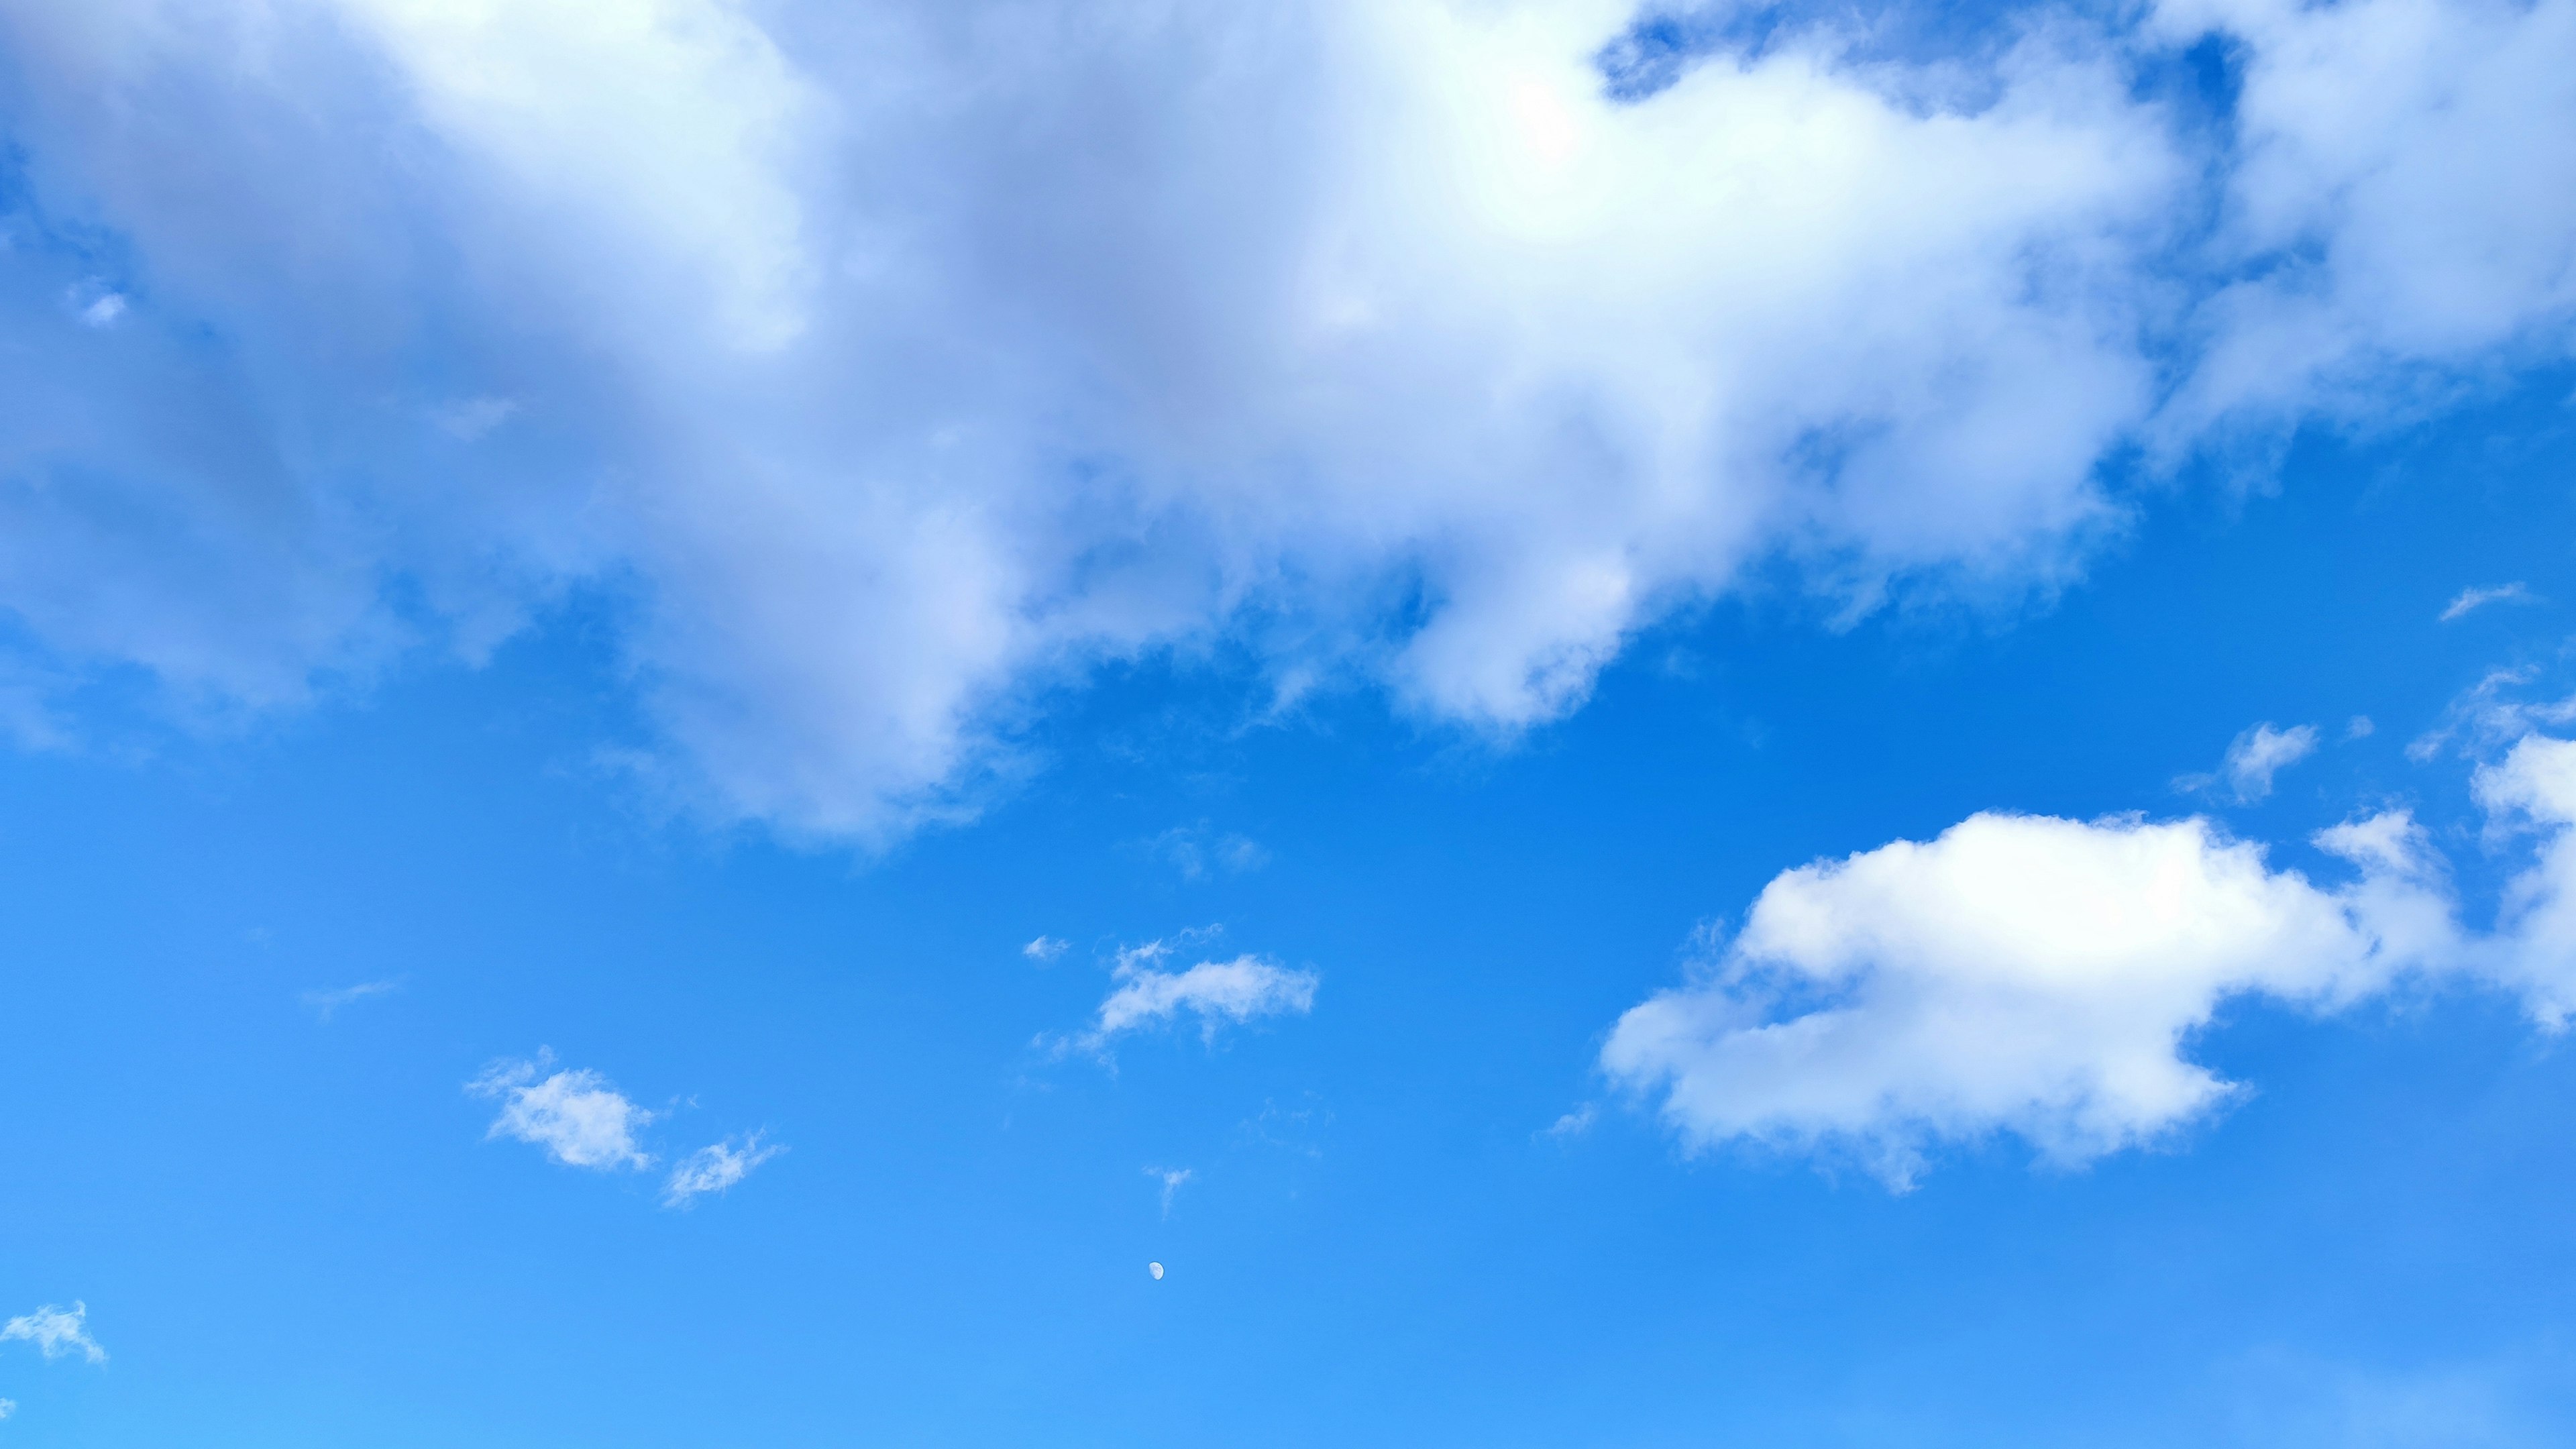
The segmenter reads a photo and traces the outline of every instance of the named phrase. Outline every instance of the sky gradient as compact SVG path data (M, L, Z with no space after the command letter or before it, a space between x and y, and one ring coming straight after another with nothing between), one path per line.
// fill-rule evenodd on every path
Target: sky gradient
M1200 10L1154 4L485 4L294 0L225 11L0 3L0 982L1 1437L33 1445L1096 1445L2549 1446L2576 1434L2576 1155L2576 618L2576 5L2414 0L1915 10L1411 0Z

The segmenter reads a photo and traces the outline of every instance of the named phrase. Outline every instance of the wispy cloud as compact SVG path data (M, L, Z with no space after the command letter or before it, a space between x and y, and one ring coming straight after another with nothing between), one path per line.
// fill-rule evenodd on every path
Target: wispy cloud
M2534 600L2523 582L2517 581L2497 587L2482 589L2466 588L2439 613L2438 620L2443 623L2453 622L2488 604L2507 602L2530 602Z
M2277 773L2312 754L2319 744L2319 731L2312 725L2300 725L2284 731L2265 721L2237 736L2228 749L2218 773L2180 776L2174 782L2177 788L2195 792L2208 790L2224 780L2239 803L2251 804L2269 797ZM2356 721L2355 736L2368 733L2367 721Z
M1021 948L1021 954L1027 959L1041 963L1051 962L1063 954L1068 948L1069 943L1061 939L1042 935L1029 942Z
M1168 1218L1178 1189L1193 1179L1195 1173L1190 1169L1169 1169L1150 1166L1144 1169L1146 1175L1160 1183L1159 1196L1161 1216Z
M748 1176L753 1170L787 1150L782 1146L766 1143L762 1132L753 1132L737 1140L722 1141L699 1149L679 1161L665 1183L664 1205L686 1209L699 1197L709 1193L722 1194Z
M93 1363L105 1363L108 1353L85 1331L86 1304L76 1299L69 1309L47 1304L30 1313L9 1319L0 1329L0 1340L26 1341L36 1346L47 1360L77 1352Z
M328 1023L341 1008L397 990L401 984L397 979L386 979L333 989L303 992L300 999L305 1005L314 1009L322 1022Z
M1058 1051L1077 1048L1100 1053L1118 1036L1187 1016L1198 1020L1203 1038L1211 1040L1223 1025L1245 1023L1264 1016L1309 1013L1320 979L1316 972L1286 968L1266 958L1246 952L1225 960L1206 960L1176 972L1156 968L1175 953L1171 941L1159 940L1119 951L1111 972L1116 985L1098 1007L1093 1027L1085 1033L1056 1041ZM1192 932L1181 939L1214 933Z
M509 1138L541 1147L551 1160L569 1166L601 1170L648 1168L654 1160L638 1143L636 1134L656 1117L618 1092L597 1071L561 1070L547 1074L552 1054L541 1051L536 1059L498 1062L466 1087L473 1095L501 1100L501 1111L487 1132L487 1138Z
M1200 881L1219 873L1240 874L1260 869L1270 861L1269 851L1257 842L1241 834L1211 832L1204 827L1186 826L1169 829L1146 843L1149 850L1175 867L1185 880Z

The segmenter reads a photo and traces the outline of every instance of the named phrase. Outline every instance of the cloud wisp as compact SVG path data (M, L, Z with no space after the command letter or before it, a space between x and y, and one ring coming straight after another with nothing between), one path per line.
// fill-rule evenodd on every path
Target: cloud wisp
M25 1341L35 1346L48 1360L76 1353L92 1364L104 1363L109 1355L86 1331L86 1303L76 1300L68 1309L49 1304L10 1319L0 1327L0 1341Z
M1192 1169L1169 1169L1150 1166L1144 1169L1145 1175L1158 1183L1160 1215L1168 1220L1177 1191L1195 1177Z
M1056 1052L1078 1050L1105 1057L1112 1042L1124 1035L1190 1017L1198 1023L1203 1041L1213 1042L1221 1028L1279 1015L1304 1015L1311 1011L1320 980L1317 972L1289 968L1247 952L1226 960L1205 960L1177 972L1157 968L1175 952L1171 944L1160 940L1118 951L1112 970L1114 987L1097 1009L1093 1026L1081 1034L1051 1039Z
M1635 13L1615 0L1305 0L1255 7L1099 7L1090 0L886 0L859 29L813 0L442 7L331 0L192 12L0 2L14 184L0 269L1 384L39 424L0 432L0 604L24 633L0 664L46 722L97 672L132 666L200 715L286 708L432 639L473 660L570 588L640 581L620 639L658 733L638 776L707 814L867 842L966 814L1024 763L1016 737L1043 694L1099 663L1228 641L1282 697L1329 678L1373 682L1404 712L1498 740L1566 714L1637 631L1777 565L1846 617L1897 597L2055 588L2133 508L2103 460L2177 468L2197 450L2353 418L2576 345L2567 256L2576 228L2576 2L2167 0L2114 13L2019 12L2012 42L1929 63L1863 52L1837 13L1787 9L1760 49L1710 53L1653 87L1621 87L1600 63ZM2211 40L2237 59L2226 144L2179 122L2138 77Z
M2438 622L2451 623L2488 604L2503 602L2529 602L2533 600L2524 583L2518 581L2493 588L2468 588L2452 599L2438 615Z
M1663 1117L1694 1148L1741 1141L1857 1159L1896 1187L1911 1184L1934 1146L2014 1133L2058 1163L2081 1163L2199 1122L2239 1090L2186 1056L2187 1041L2230 999L2254 994L2319 1012L2350 1006L2410 976L2472 978L2516 992L2543 1029L2563 1030L2576 1001L2576 741L2531 735L2475 775L2475 794L2494 820L2539 834L2535 862L2508 886L2504 913L2490 933L2465 930L2442 863L2407 813L2387 812L2321 832L2314 842L2353 870L2348 883L2321 887L2201 818L2167 823L1977 814L1929 842L1902 842L1785 872L1763 890L1738 933L1695 967L1688 981L1626 1012L1605 1043L1600 1062L1614 1082L1660 1097Z
M678 1162L665 1183L664 1205L685 1208L707 1193L723 1194L763 1164L784 1152L783 1147L766 1143L762 1132L753 1132L738 1139L732 1139L704 1146Z
M314 1010L322 1023L328 1024L339 1010L366 1000L391 993L399 989L402 982L392 979L360 983L343 988L307 991L300 998L304 1005Z

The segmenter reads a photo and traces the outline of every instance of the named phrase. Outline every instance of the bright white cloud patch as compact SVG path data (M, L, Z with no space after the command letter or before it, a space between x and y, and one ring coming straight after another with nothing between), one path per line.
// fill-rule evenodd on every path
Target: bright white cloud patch
M709 1193L722 1194L744 1179L751 1171L783 1152L784 1147L766 1143L762 1133L754 1132L744 1137L708 1145L679 1160L666 1182L664 1201L666 1206L687 1207L697 1198Z
M1159 941L1121 951L1113 968L1114 989L1100 1004L1091 1030L1063 1044L1101 1052L1115 1036L1188 1017L1197 1020L1204 1037L1212 1039L1220 1027L1268 1016L1310 1012L1320 978L1312 971L1290 969L1249 953L1224 961L1204 961L1177 972L1155 969L1172 954L1172 946Z
M500 1099L502 1107L486 1136L513 1139L541 1147L551 1160L569 1166L605 1170L649 1167L654 1159L639 1144L637 1134L656 1116L620 1094L596 1071L580 1070L545 1071L551 1062L542 1056L536 1060L498 1063L467 1087L475 1095Z
M1760 54L1709 55L1651 97L1615 100L1593 60L1636 13L1613 0L1300 0L1248 7L1063 0L878 0L870 5L289 0L247 8L0 0L30 202L0 263L1 384L30 425L0 437L0 603L39 644L30 679L138 664L200 710L277 706L407 647L424 604L470 657L570 584L611 579L640 602L626 641L664 735L645 775L715 812L870 839L961 813L1015 765L1008 721L1086 665L1232 633L1288 693L1332 674L1370 674L1424 715L1502 733L1567 711L1633 631L1782 558L1846 612L1892 591L2059 582L2125 508L2095 465L2136 444L2158 459L2316 415L2362 415L2433 374L2566 355L2576 290L2576 0L2163 0L2126 29L2033 10L2014 43L1929 63L1855 54L1841 12L1782 11ZM2243 78L2231 143L2214 147L2136 85L2138 70L2214 36ZM114 328L86 328L64 295L104 298L90 235L138 269Z
M104 1363L107 1353L86 1331L86 1305L77 1300L67 1309L52 1305L42 1306L27 1314L11 1318L0 1329L0 1341L13 1340L29 1342L38 1348L48 1360L77 1352L90 1363Z
M2333 1009L2382 990L2404 972L2467 973L2518 991L2541 1026L2563 1030L2576 998L2576 743L2531 736L2476 777L2478 798L2500 821L2541 831L2537 862L2515 880L2493 933L2464 932L2442 866L2405 813L2382 814L2321 833L2315 842L2353 867L2349 883L2328 887L2268 865L2260 846L2229 840L2206 820L2094 822L1981 813L1927 843L1905 842L1783 873L1761 893L1740 932L1680 986L1622 1016L1601 1054L1605 1071L1629 1088L1661 1094L1665 1117L1697 1146L1742 1140L1852 1154L1898 1185L1911 1181L1932 1145L2015 1132L2058 1161L2080 1162L2194 1122L2235 1090L2188 1057L2189 1038L2230 998L2257 994L2312 1009Z
M2527 601L2530 597L2526 586L2520 581L2493 588L2466 588L2448 603L2438 616L2440 622L2446 623L2453 622L2490 603Z

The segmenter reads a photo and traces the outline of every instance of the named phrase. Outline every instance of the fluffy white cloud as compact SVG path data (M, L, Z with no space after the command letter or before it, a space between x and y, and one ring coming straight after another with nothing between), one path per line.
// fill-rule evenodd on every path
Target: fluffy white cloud
M606 1170L649 1167L654 1159L639 1144L636 1134L656 1117L619 1093L598 1072L583 1070L544 1071L551 1061L541 1056L538 1060L499 1062L467 1086L472 1094L501 1100L501 1110L486 1135L491 1138L510 1138L541 1147L553 1161L570 1166Z
M2542 835L2534 863L2509 884L2495 935L2477 944L2483 969L2500 981L2521 991L2536 1016L2549 1028L2563 1030L2576 1010L2576 828L2576 742L2534 735L2520 740L2500 762L2480 768L2473 783L2478 800L2504 825L2534 829Z
M22 404L0 443L0 605L24 627L30 684L139 663L200 711L281 705L435 636L473 655L566 588L593 583L632 601L624 635L663 735L647 773L710 810L863 838L958 814L1016 767L1010 733L1031 697L1096 662L1235 632L1287 690L1334 672L1371 674L1424 715L1504 732L1573 708L1630 632L1778 557L1852 610L1898 587L2016 587L2066 578L2088 537L2123 513L2095 465L2141 440L2171 455L2216 436L2352 408L2427 370L2563 353L2576 222L2576 0L2168 0L2137 30L2033 11L2016 44L1934 64L1854 55L1844 26L1788 12L1761 53L1708 55L1651 97L1613 99L1593 59L1633 16L1616 0L1308 0L1254 7L1176 7L1153 0L909 0L741 7L719 0L279 0L253 8L0 0L0 41L27 198L0 264L1 386ZM2208 150L2132 83L2140 59L2214 32L2242 62L2238 148ZM125 300L114 327L88 327L73 296ZM2213 237L2187 223L2207 194L2224 199Z
M17 1340L34 1344L48 1360L76 1352L92 1363L103 1363L107 1357L105 1350L86 1333L86 1304L76 1300L68 1310L55 1305L45 1305L28 1314L13 1317L0 1327L0 1341Z
M665 1183L665 1206L686 1207L699 1197L710 1192L721 1194L745 1178L751 1171L783 1152L786 1148L764 1142L764 1134L755 1131L737 1140L718 1142L699 1149L678 1162Z
M2576 742L2531 736L2475 776L2476 796L2500 827L2539 830L2535 862L2512 881L2493 931L2465 931L2443 866L2406 813L2386 813L2323 831L2314 843L2353 867L2348 884L2321 887L2199 819L2167 823L1978 814L1928 843L1906 842L1785 872L1764 889L1739 932L1680 985L1625 1013L1603 1048L1602 1066L1618 1083L1661 1095L1665 1118L1697 1147L1739 1140L1852 1155L1899 1186L1912 1180L1933 1145L2010 1131L2059 1161L2081 1162L2197 1120L2236 1089L2187 1057L2189 1039L2228 999L2254 993L2318 1011L2346 1006L2412 971L2481 978L2516 992L2542 1028L2561 1031L2576 1010Z
M1309 1013L1321 978L1312 971L1289 969L1249 953L1225 961L1204 961L1177 972L1154 969L1174 951L1169 944L1159 941L1121 951L1113 968L1114 990L1100 1003L1092 1029L1059 1045L1100 1052L1117 1036L1187 1016L1197 1018L1204 1036L1211 1039L1222 1025L1244 1023L1263 1016Z

